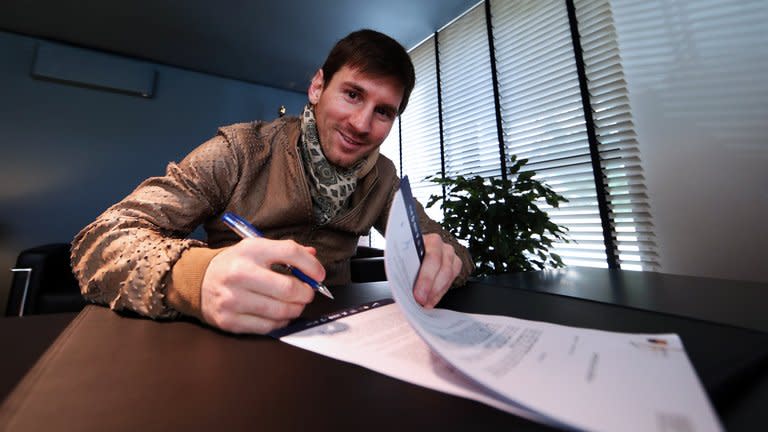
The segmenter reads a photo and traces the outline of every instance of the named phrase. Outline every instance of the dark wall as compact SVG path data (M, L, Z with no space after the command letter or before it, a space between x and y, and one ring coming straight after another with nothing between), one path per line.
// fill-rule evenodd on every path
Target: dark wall
M0 32L0 310L4 310L13 265L18 252L26 248L50 242L69 242L78 231L106 208L126 195L144 178L163 174L167 162L179 160L192 149L215 134L217 126L244 121L275 118L279 105L286 105L289 115L298 113L306 100L306 94L287 91L156 65L157 76L154 97L150 99L35 79L31 75L36 46L41 40Z

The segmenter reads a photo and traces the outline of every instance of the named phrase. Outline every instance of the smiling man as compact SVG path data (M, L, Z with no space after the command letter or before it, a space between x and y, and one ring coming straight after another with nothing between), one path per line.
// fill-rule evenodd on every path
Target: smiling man
M392 38L371 30L359 30L338 41L308 88L308 102L299 118L292 117L238 124L220 128L217 135L193 151L179 163L169 163L165 176L148 178L123 200L108 209L76 236L72 246L72 265L85 297L117 310L128 309L153 318L170 318L182 315L192 316L223 330L238 333L267 333L298 317L315 294L307 284L276 269L274 265L290 265L331 286L350 282L350 258L355 252L358 239L373 227L384 234L389 208L399 183L393 163L377 151L406 105L415 81L413 66L407 52ZM425 214L420 204L416 205L427 251L413 292L418 303L432 308L452 285L463 284L473 268L469 253ZM241 240L219 220L224 211L237 213L261 229L266 238ZM207 232L207 242L185 238L201 223Z
M334 76L326 86L322 69L318 70L312 81L309 91L309 97L318 120L317 128L320 133L320 142L326 159L336 166L348 168L362 160L377 149L387 136L398 113L398 108L403 98L404 89L396 79L389 77L376 78L344 65Z

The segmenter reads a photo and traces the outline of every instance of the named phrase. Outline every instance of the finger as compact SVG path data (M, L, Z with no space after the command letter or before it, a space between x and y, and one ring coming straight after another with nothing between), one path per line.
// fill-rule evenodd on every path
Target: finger
M440 269L442 258L442 247L443 243L441 238L436 234L428 234L424 236L425 255L420 268L414 288L414 297L420 305L424 305L429 301L430 294L436 275Z
M233 314L224 316L215 324L221 329L232 333L245 334L266 334L276 329L286 326L290 322L287 320L271 320L266 318L243 314Z
M278 241L260 238L250 239L243 240L235 246L238 250L234 258L230 259L227 284L248 287L281 300L292 302L308 302L312 300L313 296L312 292L302 288L296 291L295 287L307 286L300 282L292 288L288 285L286 280L279 281L274 279L270 281L264 279L277 275L269 267L274 264L289 265L297 268L315 280L322 281L325 277L325 269L315 256L316 252L315 248L302 246L291 240ZM294 278L288 280L299 281ZM265 269L270 271L264 274Z
M237 303L233 306L232 311L237 314L250 315L256 316L276 321L290 320L299 317L305 307L305 303L293 303L281 301L268 296L256 294L248 294L241 297Z
M234 246L214 257L206 271L201 289L201 314L204 321L224 330L241 333L265 333L287 324L290 319L299 315L305 304L312 300L314 293L310 287L291 276L276 273L257 264L247 252L247 248L241 250Z
M432 308L441 300L452 284L459 272L461 267L460 260L451 246L446 245L444 257L439 271L436 276L435 280L425 307Z
M302 304L306 304L312 301L314 297L314 290L307 284L292 275L288 275L276 272L270 269L258 268L251 276L251 280L244 288L248 291L270 297L281 302Z
M431 289L435 280L435 276L439 268L439 261L436 257L427 255L426 254L420 268L414 288L414 297L419 304L424 305L426 304L429 298Z
M229 289L219 289L214 291L214 295L207 297L203 310L203 315L204 321L216 327L226 331L237 333L253 333L264 334L276 328L286 325L288 321L287 319L279 320L247 314L239 313L235 308L240 306L240 301L246 297L242 291L233 291Z
M442 298L449 288L451 283L452 279L448 271L441 271L436 278L435 283L428 294L428 298L424 306L430 308L434 307Z
M210 272L215 275L214 285L228 288L219 292L213 292L214 295L222 295L229 291L231 296L237 296L241 293L253 293L268 296L285 302L296 303L309 303L314 297L313 290L306 284L291 275L281 274L263 266L246 253L236 255L232 258L228 258L222 263L223 269L218 269L219 263L212 261L209 267ZM213 259L218 261L222 254ZM221 299L222 303L229 299Z
M292 240L281 240L279 241L267 240L271 242L267 250L263 250L258 258L266 268L274 264L285 264L296 268L300 270L308 276L316 280L321 281L325 279L325 270L321 263L308 248L299 244ZM310 247L311 251L315 249Z
M450 285L453 279L451 264L452 258L452 248L445 244L442 250L442 258L440 263L440 267L435 275L435 278L429 291L427 300L424 306L432 308L442 297Z

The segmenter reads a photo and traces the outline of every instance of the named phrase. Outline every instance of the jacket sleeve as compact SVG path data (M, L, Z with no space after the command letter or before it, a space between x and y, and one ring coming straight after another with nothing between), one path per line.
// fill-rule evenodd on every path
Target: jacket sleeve
M462 263L462 268L459 274L452 284L452 287L461 286L465 284L475 267L471 256L467 248L460 244L454 236L443 228L440 224L429 217L426 213L421 203L414 199L416 210L419 220L419 226L423 234L430 234L434 233L439 234L442 240L453 247L456 254L460 259ZM396 176L391 188L386 208L377 221L374 226L379 232L386 236L385 231L389 213L395 193L399 188L399 180Z
M238 156L225 138L220 135L199 146L180 163L169 163L164 176L150 178L141 183L131 194L107 210L77 234L72 243L71 255L73 270L85 298L94 302L108 305L114 310L131 310L151 318L169 318L177 316L180 312L200 316L195 310L180 310L169 305L167 294L174 289L172 270L183 256L197 263L197 282L194 276L184 281L187 285L198 283L196 295L199 299L199 285L208 263L215 254L203 242L185 238L204 220L220 212L230 197L239 173ZM179 287L177 289L189 291L190 287Z

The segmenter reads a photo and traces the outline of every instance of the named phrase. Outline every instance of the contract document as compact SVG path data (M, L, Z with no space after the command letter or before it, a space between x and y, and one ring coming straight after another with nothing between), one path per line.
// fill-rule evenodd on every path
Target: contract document
M334 358L356 364L411 383L480 402L532 420L567 429L594 431L627 431L692 432L721 431L722 427L677 335L673 334L628 334L565 326L510 317L464 313L443 309L424 309L414 299L412 290L425 251L409 186L405 177L391 207L386 233L385 266L393 299L384 299L324 317L316 321L287 327L274 335L284 342Z

